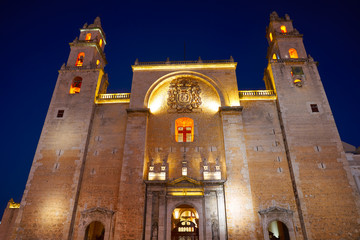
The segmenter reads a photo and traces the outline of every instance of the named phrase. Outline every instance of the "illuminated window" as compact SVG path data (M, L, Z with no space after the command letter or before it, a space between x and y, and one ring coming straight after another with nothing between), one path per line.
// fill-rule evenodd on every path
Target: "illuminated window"
M91 40L91 33L87 33L85 39L87 41Z
M270 41L274 40L273 39L272 33L269 34Z
M72 85L71 83L70 91L69 93L71 94L80 93L81 86L82 82L82 78L80 77L75 77L73 80Z
M58 110L57 117L58 118L63 118L64 112L64 110Z
M295 79L294 81L294 85L298 86L296 87L301 87L302 86L302 82L301 79Z
M84 59L85 55L85 54L86 53L83 52L79 53L77 58L75 66L82 66L83 64Z
M319 112L318 105L316 104L310 104L310 105L312 112Z
M180 118L175 121L175 140L178 142L193 142L194 134L194 124L192 119L191 118L183 117L184 118Z
M275 53L274 53L272 57L272 59L277 59L277 57Z
M290 58L298 58L298 55L296 49L292 48L290 49L289 50L289 54Z
M102 42L103 42L101 38L99 41L99 46L101 47L102 46Z
M100 61L98 59L96 62L96 65L99 65Z
M286 26L282 25L280 28L281 32L283 33L287 33L287 31Z

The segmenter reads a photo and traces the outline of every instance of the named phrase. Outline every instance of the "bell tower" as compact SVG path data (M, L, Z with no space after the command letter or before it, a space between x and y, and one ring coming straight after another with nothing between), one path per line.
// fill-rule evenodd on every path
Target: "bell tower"
M349 232L358 227L359 212L352 214L347 217L334 221L337 217L350 209L356 209L358 204L355 197L349 198L345 196L355 196L355 184L351 184L354 180L346 174L347 163L335 122L317 68L317 63L306 52L303 42L303 36L293 26L292 21L288 15L281 19L274 11L270 16L270 22L266 34L269 44L267 56L268 64L264 78L267 89L275 90L277 97L277 107L294 194L296 200L302 232L304 239L312 239L319 238L330 239L339 234ZM341 202L341 204L331 204L331 209L327 209L330 199ZM348 238L351 236L343 235L342 238ZM327 221L332 223L331 228ZM343 186L347 183L347 188Z
M103 73L106 62L104 51L106 39L98 16L92 24L83 26L80 30L80 36L70 43L71 49L67 63L61 67L37 148L16 222L12 238L21 239L69 239L72 232L82 178L94 113L97 93L106 92L107 82L107 75Z

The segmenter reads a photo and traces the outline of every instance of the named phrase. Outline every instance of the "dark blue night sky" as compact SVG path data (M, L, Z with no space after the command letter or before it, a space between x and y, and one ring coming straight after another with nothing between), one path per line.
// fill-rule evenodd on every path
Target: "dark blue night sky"
M108 43L105 48L108 64L105 69L109 76L109 92L130 92L132 75L131 66L137 57L140 61L165 61L168 56L172 60L184 60L184 42L186 42L186 60L196 60L200 55L203 60L227 59L231 56L238 62L237 75L239 90L256 89L264 89L263 72L267 64L266 56L267 46L265 31L271 12L276 10L281 18L287 12L294 21L294 27L304 34L304 41L307 52L319 63L319 70L342 140L356 146L360 146L359 106L360 100L360 73L359 21L360 1L283 1L163 1L119 1L113 2L99 1L13 1L3 0L0 5L1 35L1 55L0 62L2 69L1 79L2 87L1 129L3 134L0 139L1 153L0 182L0 217L10 197L20 203L29 172L60 67L67 59L70 49L68 43L73 41L79 34L79 30L85 22L92 23L96 16L100 16Z

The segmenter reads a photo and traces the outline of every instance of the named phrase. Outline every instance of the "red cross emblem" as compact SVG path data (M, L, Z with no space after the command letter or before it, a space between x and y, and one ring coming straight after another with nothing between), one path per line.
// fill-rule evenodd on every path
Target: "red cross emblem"
M191 142L191 127L178 127L178 142Z

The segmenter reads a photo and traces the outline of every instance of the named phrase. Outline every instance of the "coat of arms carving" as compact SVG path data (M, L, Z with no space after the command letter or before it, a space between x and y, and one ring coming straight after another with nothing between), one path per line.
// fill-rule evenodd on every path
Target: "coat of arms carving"
M201 90L199 86L198 82L191 80L193 79L182 77L184 78L179 78L172 81L169 86L167 103L170 108L169 108L168 112L193 112L200 111L202 110L198 107L202 104L200 94Z

